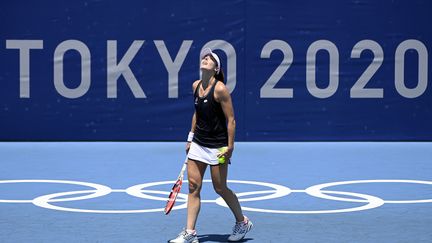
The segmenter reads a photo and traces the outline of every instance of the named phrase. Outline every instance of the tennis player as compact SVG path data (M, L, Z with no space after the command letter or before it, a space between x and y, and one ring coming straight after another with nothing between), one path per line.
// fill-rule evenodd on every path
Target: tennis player
M197 219L200 209L200 192L205 171L210 164L212 181L215 192L221 196L229 207L234 215L236 222L233 228L233 231L227 240L232 241L239 241L244 238L247 232L251 230L253 224L247 217L243 215L237 196L227 187L227 177L228 165L234 149L235 121L233 107L230 94L224 83L224 76L219 57L208 48L201 51L201 59L200 68L202 72L202 79L194 82L193 85L195 112L192 118L192 126L188 138L186 149L188 153L188 162L187 169L188 173L189 189L187 209L187 226L176 238L169 241L172 243L198 243L197 233L195 229Z

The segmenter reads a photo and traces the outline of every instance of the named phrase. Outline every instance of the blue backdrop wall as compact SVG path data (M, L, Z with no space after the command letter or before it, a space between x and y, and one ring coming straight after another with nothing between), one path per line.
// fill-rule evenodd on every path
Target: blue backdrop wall
M432 39L431 22L432 2L424 0L403 1L399 0L281 1L140 1L1 1L0 7L0 140L123 140L170 141L185 140L189 130L193 111L192 82L200 78L199 53L203 47L212 47L221 58L234 103L237 125L236 139L241 141L380 140L432 140L432 122L429 53Z

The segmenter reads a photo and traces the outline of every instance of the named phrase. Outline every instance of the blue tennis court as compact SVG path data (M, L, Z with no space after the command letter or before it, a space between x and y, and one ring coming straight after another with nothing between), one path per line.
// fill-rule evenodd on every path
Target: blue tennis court
M245 214L254 222L254 229L245 236L244 242L432 242L432 204L432 142L282 142L258 143L238 142L229 171L229 185L238 195ZM14 143L0 143L1 166L0 175L0 242L165 242L173 237L185 226L186 218L183 195L179 196L175 209L167 217L163 212L167 195L184 159L184 142L18 142ZM226 242L235 220L229 209L225 208L211 186L211 182L206 181L202 190L202 205L197 227L200 242ZM210 179L208 169L204 179ZM187 194L186 184L181 192Z

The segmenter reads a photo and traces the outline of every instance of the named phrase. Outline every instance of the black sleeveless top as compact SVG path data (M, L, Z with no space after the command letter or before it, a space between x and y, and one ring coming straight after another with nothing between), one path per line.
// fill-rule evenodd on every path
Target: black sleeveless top
M195 126L193 141L198 144L205 147L212 148L218 148L223 147L228 145L227 121L221 106L221 104L216 101L214 97L214 91L218 80L215 81L207 95L203 97L199 97L199 89L202 84L202 81L200 81L194 93L195 108L196 114L196 128Z

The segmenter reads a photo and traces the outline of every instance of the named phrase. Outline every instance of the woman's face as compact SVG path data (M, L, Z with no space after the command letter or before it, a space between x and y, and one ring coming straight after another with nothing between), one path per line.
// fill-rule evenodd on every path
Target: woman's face
M217 71L215 70L216 68L216 64L212 59L210 56L211 55L206 55L206 57L205 55L201 61L200 69L202 70L205 69L203 70L208 70Z

